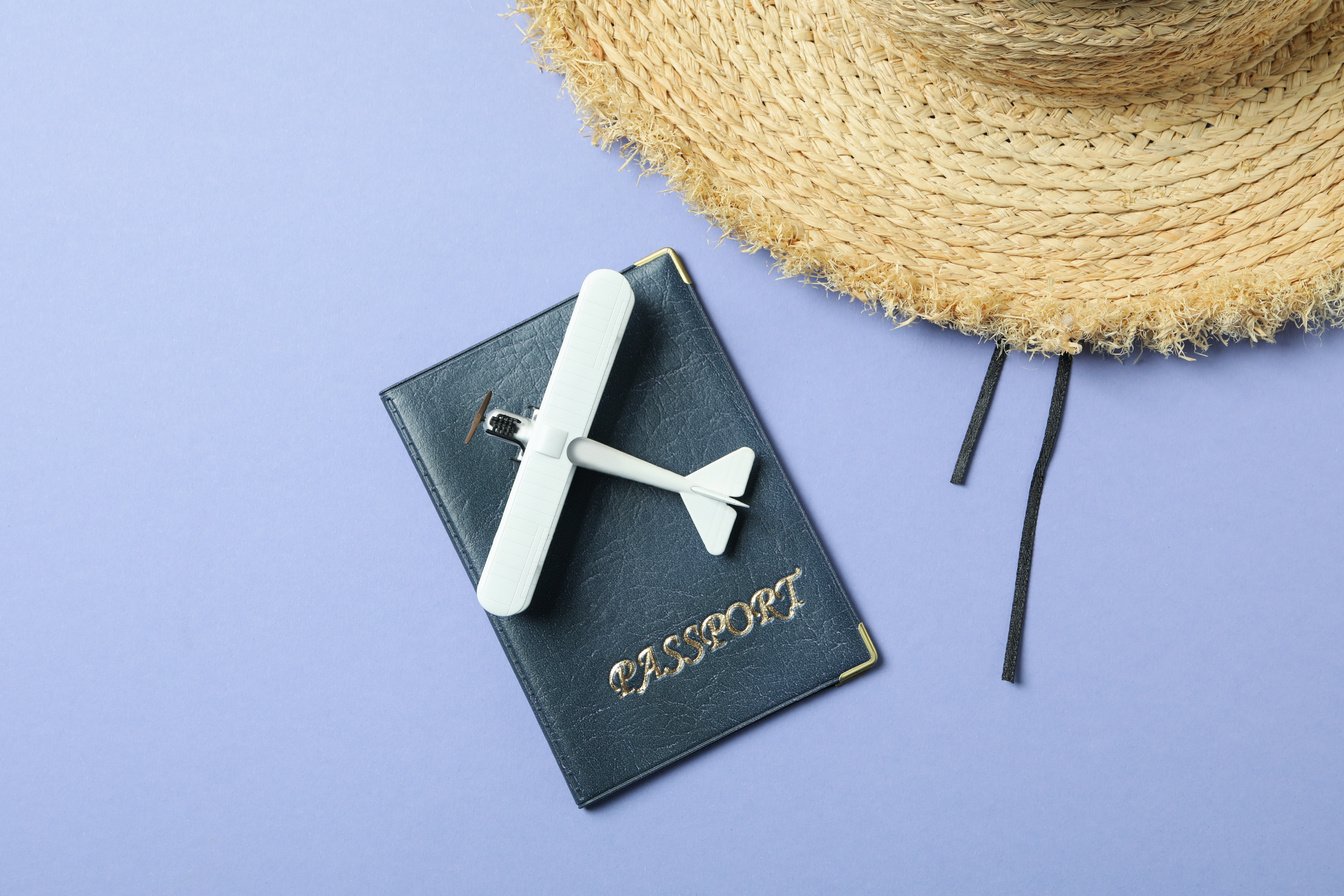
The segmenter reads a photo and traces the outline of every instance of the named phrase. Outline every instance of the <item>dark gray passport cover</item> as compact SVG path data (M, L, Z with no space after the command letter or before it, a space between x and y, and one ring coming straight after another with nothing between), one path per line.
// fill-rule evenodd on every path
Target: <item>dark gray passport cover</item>
M719 558L706 553L678 496L578 469L531 606L519 616L490 618L577 803L583 807L745 725L873 664L877 655L801 506L676 255L667 249L623 271L634 290L635 307L590 436L676 472L686 473L745 445L757 451L757 462L728 552ZM516 473L513 447L483 434L463 445L469 423L485 391L494 390L495 405L521 412L543 394L573 307L573 298L384 391L382 398L475 585ZM621 697L610 678L621 659L636 669ZM712 617L736 603L725 624Z

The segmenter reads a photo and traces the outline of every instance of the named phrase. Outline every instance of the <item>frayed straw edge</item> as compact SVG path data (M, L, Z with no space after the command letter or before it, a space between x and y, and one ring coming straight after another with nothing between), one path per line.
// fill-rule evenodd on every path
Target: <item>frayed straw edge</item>
M1241 340L1273 342L1277 332L1292 323L1309 332L1344 325L1344 269L1323 268L1312 276L1289 278L1273 273L1213 279L1194 288L1113 299L1071 300L1039 295L1019 295L916 278L897 263L885 264L848 246L831 247L766 207L764 201L719 185L696 164L694 147L648 108L625 97L615 88L616 80L604 74L605 62L601 46L579 47L572 36L582 25L569 7L552 0L518 0L509 15L525 15L524 39L532 44L539 68L560 74L593 143L604 150L617 149L625 164L662 175L694 211L707 217L749 253L768 250L781 277L795 277L857 300L902 327L921 319L1029 353L1076 354L1086 348L1121 358L1143 348L1191 360L1214 346Z

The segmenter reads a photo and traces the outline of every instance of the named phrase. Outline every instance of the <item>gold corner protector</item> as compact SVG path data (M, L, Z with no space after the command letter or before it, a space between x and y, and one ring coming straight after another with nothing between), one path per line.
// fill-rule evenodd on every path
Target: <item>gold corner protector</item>
M878 662L879 654L864 624L859 622L858 632L869 655L868 659L844 672L838 677L837 684L842 684L873 667Z
M669 247L665 247L635 262L633 266L636 267L642 266L656 259L666 255L671 259L684 283L691 285L692 283L686 268L676 251Z

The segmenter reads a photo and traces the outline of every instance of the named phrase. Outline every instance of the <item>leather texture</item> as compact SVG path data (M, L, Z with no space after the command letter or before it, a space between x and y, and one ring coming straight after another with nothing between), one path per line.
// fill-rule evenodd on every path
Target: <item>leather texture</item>
M745 445L759 457L733 537L724 556L709 556L676 494L578 469L532 604L519 616L490 618L577 803L583 807L733 731L828 685L870 658L855 611L808 520L695 294L670 251L625 271L637 301L590 436L676 472L686 473ZM464 446L463 437L483 394L493 389L495 406L523 412L543 394L572 309L573 298L384 391L382 398L475 585L516 473L514 448L483 434ZM612 666L651 645L668 668L673 663L660 649L664 639L769 586L801 568L795 587L803 604L791 619L774 619L737 638L725 633L722 646L676 674L651 681L646 691L621 697L609 682ZM783 593L776 607L787 610L789 597ZM739 609L735 626L746 627Z

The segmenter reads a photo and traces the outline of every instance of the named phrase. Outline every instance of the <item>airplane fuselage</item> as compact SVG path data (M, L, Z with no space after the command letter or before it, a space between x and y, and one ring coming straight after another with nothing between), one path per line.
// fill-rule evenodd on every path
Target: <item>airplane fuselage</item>
M566 457L574 466L633 481L678 494L693 494L736 507L747 507L740 500L692 482L689 478L587 437L571 438L567 433L546 424L540 416L528 418L505 411L490 411L486 421L486 433L517 444L523 451L536 451L553 458Z

